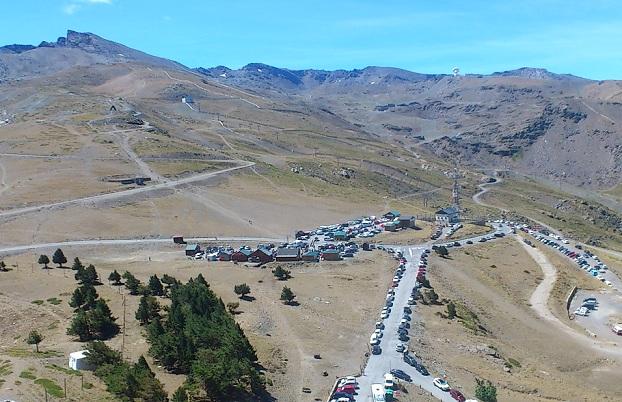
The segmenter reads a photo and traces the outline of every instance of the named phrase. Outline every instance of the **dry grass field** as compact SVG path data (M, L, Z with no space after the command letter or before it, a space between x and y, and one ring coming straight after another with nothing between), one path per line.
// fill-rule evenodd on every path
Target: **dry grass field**
M528 304L530 295L541 280L542 271L514 239L509 239L452 252L449 259L432 258L429 272L430 282L441 298L449 299L459 304L458 313L468 325L463 325L460 319L448 320L437 315L446 311L446 306L420 306L421 321L417 327L418 339L410 347L423 358L433 375L447 374L451 384L463 389L468 394L473 395L476 377L488 379L497 384L499 399L504 401L579 400L616 400L622 398L622 388L615 374L619 368L617 364L596 353L591 349L587 349L536 316ZM562 274L563 285L557 288L549 304L558 304L568 281ZM467 327L479 327L486 329L475 332Z
M121 272L128 270L144 281L154 273L160 276L166 273L184 281L201 273L225 303L237 301L241 304L236 318L256 349L270 381L269 391L280 401L303 401L310 397L324 399L337 375L356 374L364 363L368 336L372 332L375 314L393 275L394 261L382 252L362 252L354 259L341 262L323 262L319 264L290 263L281 265L292 271L292 278L285 282L277 281L271 272L276 262L260 269L225 263L186 260L181 249L171 246L159 251L134 248L110 249L66 249L66 255L72 258L77 251L83 262L96 264L100 278L107 278L113 268ZM42 398L41 390L19 377L21 370L33 367L37 377L53 378L62 385L63 372L45 367L54 364L66 367L68 353L80 349L80 345L64 333L72 313L66 301L75 287L72 270L56 269L45 271L32 264L34 254L25 254L6 259L9 266L19 264L12 271L1 273L0 296L11 303L0 303L2 310L0 355L11 361L12 373L4 376L3 390L23 397ZM126 356L135 360L149 349L134 315L139 298L127 295L126 300L127 326L125 340ZM35 358L28 354L14 358L11 350L18 348L30 350L23 340L23 334L36 327L46 338L41 346L43 351L54 351L54 358ZM107 300L114 314L121 323L123 294L103 280L105 284L96 288L101 296ZM183 381L183 377L165 373L153 367L170 393ZM297 294L298 306L286 306L279 301L280 291L285 284ZM245 282L251 286L253 301L239 300L233 292L234 285ZM95 384L95 388L83 392L78 400L96 400L95 391L102 393L98 381L87 374L87 381ZM113 348L121 349L121 334L109 342ZM23 316L38 317L35 323L17 318ZM312 394L302 394L302 387L311 387ZM32 304L36 300L43 300L42 304ZM321 359L313 358L320 353Z
M462 228L459 229L451 235L447 237L447 239L454 240L459 240L468 238L472 237L491 232L493 227L486 225L477 225L468 223L464 223Z

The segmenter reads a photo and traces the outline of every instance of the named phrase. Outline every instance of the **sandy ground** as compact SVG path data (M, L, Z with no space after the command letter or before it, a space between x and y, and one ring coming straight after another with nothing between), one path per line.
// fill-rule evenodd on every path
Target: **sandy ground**
M203 236L257 236L282 237L292 236L297 229L306 229L341 221L346 218L352 218L366 214L376 213L381 207L370 204L318 198L298 192L285 192L276 194L255 179L249 180L246 176L235 177L224 183L218 180L195 185L184 191L168 190L124 201L111 202L107 204L69 207L62 209L29 214L0 222L0 243L7 245L76 239L101 238L168 237L177 234Z
M509 239L452 252L449 259L432 258L429 273L431 283L441 297L461 302L479 317L481 324L488 330L487 334L476 335L455 320L441 319L436 313L446 311L444 306L421 306L422 318L418 328L419 343L410 347L422 357L433 375L447 373L450 383L472 396L476 377L487 378L497 384L500 401L538 401L546 399L587 400L619 399L622 395L622 388L617 378L618 363L581 346L538 317L527 303L543 276L542 271L515 240ZM504 369L504 361L519 362L508 373Z
M386 254L379 252L362 252L354 260L313 264L282 264L292 271L293 278L286 282L277 281L271 273L271 265L263 269L250 268L239 265L186 260L181 249L172 247L159 251L134 248L98 250L79 249L79 255L84 263L95 263L101 278L106 278L112 269L128 270L144 281L152 274L168 274L184 280L202 273L215 291L226 302L240 301L239 313L236 318L255 347L272 385L268 388L279 401L304 401L314 398L324 399L337 376L357 373L364 363L364 355L368 350L367 339L373 329L374 313L381 304L393 273L395 263ZM27 347L19 337L34 325L15 318L22 316L37 316L37 327L46 339L41 345L43 350L56 350L62 357L46 360L27 358L11 359L15 368L2 389L13 395L39 395L35 386L15 383L22 367L35 366L40 375L49 377L56 372L44 368L51 361L65 367L67 353L80 349L80 345L64 334L71 315L67 300L75 285L71 270L53 269L44 272L33 262L34 254L25 254L7 259L9 266L17 265L11 272L1 273L0 291L6 300L11 299L12 303L3 303L1 352L15 346ZM148 347L134 318L139 298L121 294L104 280L105 284L97 288L101 297L107 299L114 314L122 321L122 301L125 296L127 325L125 343L126 356L134 360L147 352ZM296 293L299 306L285 306L278 300L283 285L289 286ZM234 285L243 282L251 285L253 302L239 300L233 292ZM183 377L167 374L155 368L170 393L183 381ZM46 301L40 306L30 303L36 299L46 300L53 297L61 299L61 304L55 306ZM120 350L122 335L110 341L110 345ZM311 387L312 394L302 394L302 387ZM75 250L67 249L66 256L73 259ZM92 394L84 394L81 400L92 400ZM320 353L321 359L313 358Z

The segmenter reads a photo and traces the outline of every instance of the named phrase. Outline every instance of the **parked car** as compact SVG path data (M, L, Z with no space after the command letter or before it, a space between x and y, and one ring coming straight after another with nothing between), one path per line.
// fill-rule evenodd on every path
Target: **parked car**
M354 385L347 385L345 386L336 388L336 392L344 393L349 394L355 394L356 392L356 390Z
M354 396L350 394L348 394L344 392L334 392L331 398L331 402L335 401L336 402L346 402L344 401L353 402L354 400Z
M415 367L416 363L417 363L415 359L412 355L407 352L406 351L403 355L403 361L411 366Z
M421 375L425 376L429 376L429 372L428 371L422 363L415 360L416 363L414 367Z
M461 392L456 389L450 389L449 393L452 398L459 402L465 402L466 398L465 397Z
M398 338L399 340L403 342L407 342L409 339L410 338L406 335L407 334L401 333Z
M466 244L472 245L473 243L473 241L469 240L468 241L467 239Z
M344 378L343 378L339 381L338 386L338 387L342 387L346 385L355 385L353 386L357 387L357 382L355 377L353 376L349 376Z
M378 345L373 345L371 351L373 355L380 355L382 351L381 347Z
M444 379L438 377L433 379L433 385L442 390L443 391L449 391L450 388L449 385Z
M403 371L399 369L394 369L390 370L390 372L394 377L407 382L412 382L412 378L409 375Z
M385 389L393 389L394 385L394 378L392 374L388 373L387 372L384 376L384 385Z

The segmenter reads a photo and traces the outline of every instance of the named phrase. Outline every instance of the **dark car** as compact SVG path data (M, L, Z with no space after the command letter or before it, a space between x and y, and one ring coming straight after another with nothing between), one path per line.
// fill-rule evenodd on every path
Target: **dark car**
M456 240L453 244L453 246L458 247L462 245L457 241Z
M353 395L345 392L334 392L331 398L336 400L340 398L347 398L351 401L353 401L355 400Z
M397 369L391 369L390 372L393 376L399 379L403 380L407 382L412 382L412 379L408 374L401 370Z
M403 307L404 314L405 313L410 313L408 314L412 313L412 311L410 307L407 306Z
M469 240L467 240L466 243L467 244L471 245L472 243L473 245L473 241Z
M429 374L429 373L425 367L419 361L418 363L415 359L415 364L414 366L417 371L422 375L424 376L428 376Z
M400 334L398 339L403 342L407 342L409 339L410 338L406 335L402 333L403 334Z
M415 367L417 363L414 357L408 353L404 353L403 358L404 362L405 362L411 366Z
M382 351L379 345L373 345L371 350L372 354L377 355L381 354Z
M455 389L450 389L449 393L452 398L459 402L464 402L466 399L464 395L459 391Z

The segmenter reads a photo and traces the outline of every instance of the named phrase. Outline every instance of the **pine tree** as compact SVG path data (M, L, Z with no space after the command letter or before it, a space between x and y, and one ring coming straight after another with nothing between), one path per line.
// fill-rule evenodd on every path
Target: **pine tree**
M171 402L187 402L188 400L188 395L186 390L182 387L180 387L175 391L171 397Z
M91 285L98 285L102 283L99 280L99 278L95 268L91 263L90 265L86 267L80 279L82 284Z
M296 296L291 289L286 286L284 286L281 293L280 300L284 301L287 304L292 304Z
M50 262L49 257L46 255L40 255L39 259L38 260L38 264L40 264L44 265L43 269L48 269L48 265Z
M291 278L291 271L287 270L286 270L280 266L277 266L273 271L274 276L279 280L286 280Z
M39 353L39 349L38 345L42 342L43 338L39 333L38 331L34 330L30 331L30 332L26 341L28 344L32 345L34 344L36 348L36 353Z
M84 268L83 264L81 262L78 257L76 257L72 266L71 269L77 271Z
M84 342L92 339L92 334L90 329L88 320L87 316L85 312L80 309L73 318L71 322L70 326L67 331L67 334L70 335L78 336L80 341Z
M163 296L164 294L164 289L162 284L157 275L154 275L150 277L148 284L148 289L150 294L156 296Z
M112 272L111 272L108 278L108 281L113 283L112 284L115 286L120 286L121 284L121 275L115 270Z
M148 363L143 355L141 355L138 360L135 364L135 369L146 372L152 377L155 377L155 373L153 372L148 364Z
M127 271L123 274L123 278L125 279L125 287L129 290L131 295L136 295L140 293L140 281L132 274L128 271Z
M75 309L77 309L81 307L84 303L85 302L83 293L81 288L76 288L73 293L71 298L69 302L69 305Z
M137 320L143 325L149 324L152 320L159 317L160 310L160 306L156 299L152 296L142 296L140 300L139 306L137 310L135 315Z
M59 247L54 253L52 257L52 259L53 263L58 264L58 268L62 268L62 264L67 263L67 259L62 251Z
M241 283L243 284L235 285L234 288L234 293L236 294L242 299L246 298L246 294L247 296L251 291L250 286L245 283Z

